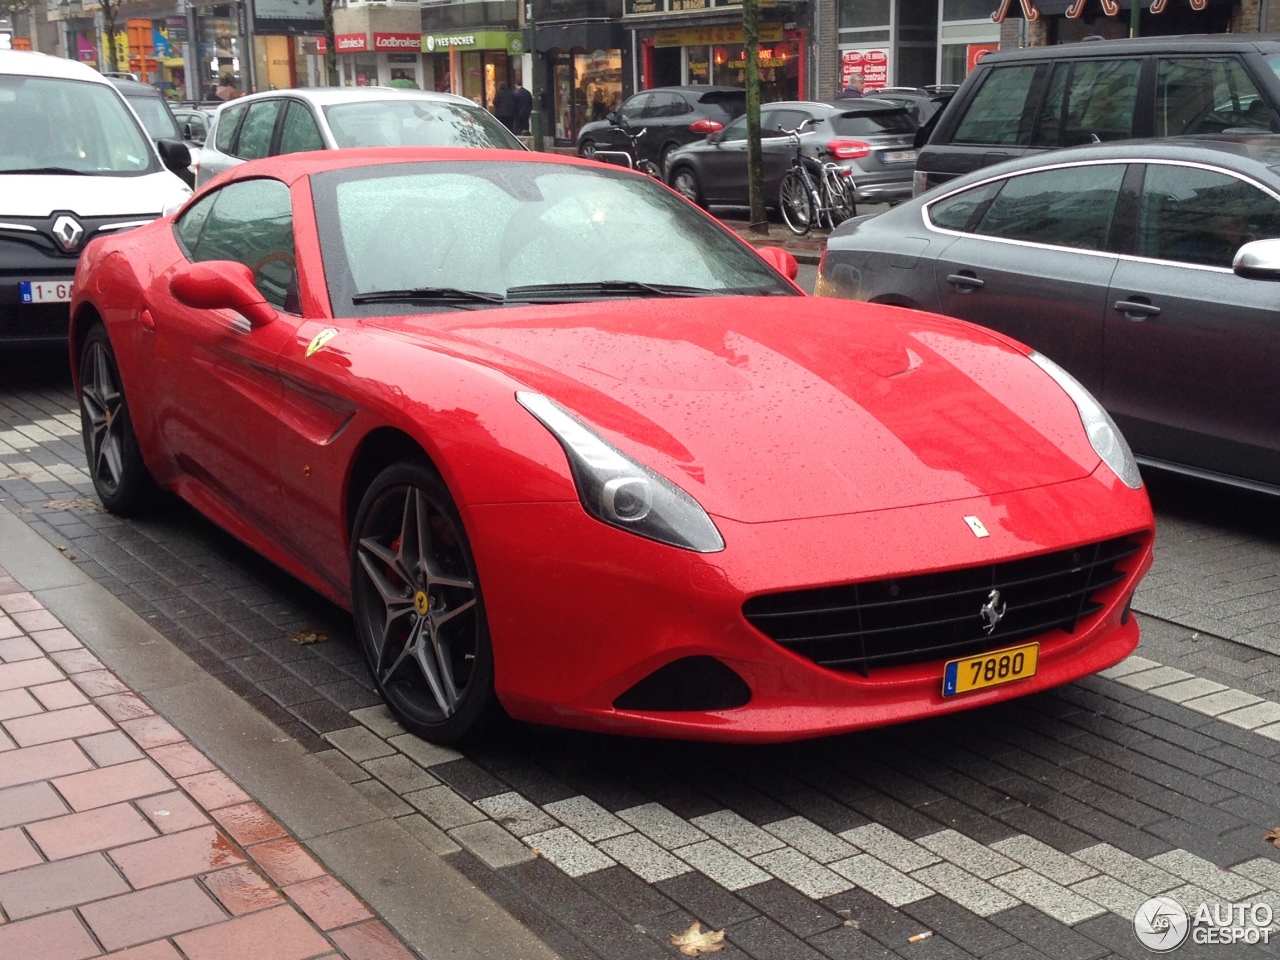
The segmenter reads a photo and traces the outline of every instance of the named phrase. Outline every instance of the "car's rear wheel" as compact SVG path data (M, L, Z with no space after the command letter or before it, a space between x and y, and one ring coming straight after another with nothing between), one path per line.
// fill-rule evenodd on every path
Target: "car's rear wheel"
M596 143L590 139L584 139L579 146L579 156L588 159L594 159L597 148Z
M706 206L698 175L690 166L681 166L672 176L670 183L676 191L687 199L699 206Z
M152 501L157 489L139 449L114 352L104 327L98 323L84 336L79 363L79 399L84 447L91 477L96 493L107 510L117 515L133 515Z
M663 145L659 156L658 165L664 174L668 170L670 163L670 154L680 145L674 142Z
M433 742L454 743L481 733L501 713L493 687L493 660L475 562L458 512L440 476L424 463L403 463L389 467L377 476L362 499L353 528L351 558L352 603L356 630L375 681L390 709L407 729Z

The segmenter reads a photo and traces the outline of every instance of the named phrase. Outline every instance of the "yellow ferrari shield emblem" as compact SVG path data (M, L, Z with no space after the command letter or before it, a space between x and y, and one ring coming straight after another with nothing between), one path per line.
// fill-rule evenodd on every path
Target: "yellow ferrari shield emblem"
M414 601L416 612L421 616L426 616L430 607L430 601L428 595L423 591L418 591L415 596Z
M310 358L314 354L322 348L336 336L338 332L335 328L330 327L326 327L318 333L309 343L305 353L306 358Z

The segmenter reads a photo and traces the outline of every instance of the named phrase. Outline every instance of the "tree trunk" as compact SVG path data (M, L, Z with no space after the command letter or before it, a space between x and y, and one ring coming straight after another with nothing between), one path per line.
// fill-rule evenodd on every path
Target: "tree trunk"
M102 0L101 7L107 40L104 45L108 70L112 72L119 72L116 30L116 18L118 11L118 4Z
M759 24L758 0L742 0L745 65L748 179L751 223L750 230L754 233L767 234L769 230L765 205L760 124Z
M323 0L323 12L324 34L326 42L326 52L324 58L326 81L329 86L336 86L338 82L336 52L336 43L334 33L333 10L335 0Z

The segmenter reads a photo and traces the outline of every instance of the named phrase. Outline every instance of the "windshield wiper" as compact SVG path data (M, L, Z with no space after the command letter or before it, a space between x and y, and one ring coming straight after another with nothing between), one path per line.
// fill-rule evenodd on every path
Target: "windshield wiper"
M355 304L402 302L467 302L502 303L506 300L502 294L445 287L425 287L376 291L353 296L351 301Z
M625 280L574 282L525 285L512 287L507 290L507 298L522 300L572 298L596 296L600 297L646 295L669 297L687 297L724 295L731 292L727 290Z
M29 175L89 175L88 171L56 166L39 167L14 169L0 169L0 174Z

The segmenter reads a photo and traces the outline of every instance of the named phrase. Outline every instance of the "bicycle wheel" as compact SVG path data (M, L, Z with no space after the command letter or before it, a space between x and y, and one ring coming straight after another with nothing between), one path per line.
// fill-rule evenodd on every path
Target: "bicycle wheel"
M823 178L826 189L830 226L834 228L844 221L856 215L856 202L855 189L850 179L835 171L831 171Z
M814 211L809 189L799 174L794 169L783 178L779 190L779 204L784 221L790 230L797 236L802 236L810 232L812 228Z
M635 170L644 174L661 182L663 179L661 171L658 165L651 160L645 159L641 159L636 164Z

